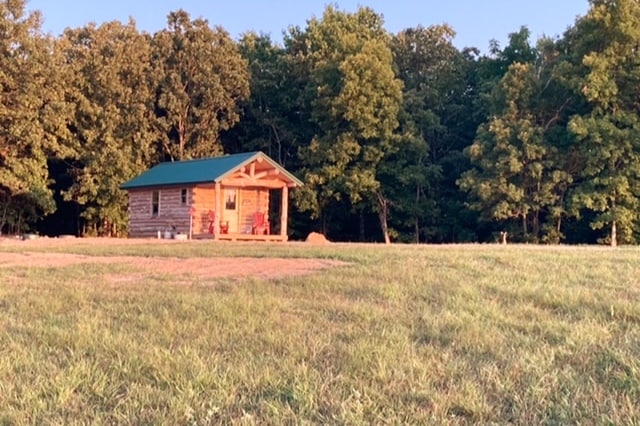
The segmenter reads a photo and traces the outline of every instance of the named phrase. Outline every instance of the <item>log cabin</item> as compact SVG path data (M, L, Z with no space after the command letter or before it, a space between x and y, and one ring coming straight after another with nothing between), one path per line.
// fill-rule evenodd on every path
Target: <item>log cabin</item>
M129 194L129 238L152 238L172 235L199 239L284 241L288 240L287 230L289 190L302 185L302 182L261 151L211 158L162 163L119 186ZM272 213L276 211L275 217L270 217L270 200L276 191L274 199L280 199L279 206L271 206Z

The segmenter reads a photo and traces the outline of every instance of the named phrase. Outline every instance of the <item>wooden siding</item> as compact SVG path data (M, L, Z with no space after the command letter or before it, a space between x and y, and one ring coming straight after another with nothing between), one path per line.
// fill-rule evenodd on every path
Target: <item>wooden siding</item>
M242 194L243 196L243 200L241 213L243 228L246 234L250 234L253 223L253 216L255 212L263 212L265 215L265 220L269 220L269 189L258 188L253 190L244 190Z
M175 228L178 233L189 234L189 215L192 207L194 212L193 227L193 237L205 237L210 235L210 211L215 212L215 188L213 184L203 184L192 187L167 187L150 189L134 190L129 190L129 236L135 238L157 238L157 232ZM237 234L251 234L254 213L258 211L264 212L268 221L269 207L269 190L264 188L238 188L239 217ZM152 195L155 190L159 191L159 211L157 216L152 216ZM182 204L181 189L187 189L187 205ZM216 219L225 222L225 210L220 215L216 214Z
M210 221L209 216L209 212L211 211L215 212L215 188L213 183L209 184L197 184L193 190L193 199L194 215L193 232L194 236L209 234Z
M176 232L188 234L189 230L189 212L192 196L192 192L191 188L179 187L166 187L162 188L153 188L129 191L129 237L142 238L156 237L159 230L160 231L170 230L175 228ZM157 217L152 214L152 197L154 191L159 191L159 208ZM182 205L181 194L182 189L187 189L187 203Z
M238 212L239 217L237 233L246 234L250 234L252 229L254 212L259 211L265 212L268 216L269 202L269 190L260 188L239 188L237 203L239 203ZM210 224L209 217L209 211L215 212L215 188L212 183L211 185L199 185L194 188L193 204L196 216L194 220L193 235L203 237L210 233L209 228ZM235 212L225 211L223 208L220 214L215 214L216 220L224 222L228 220L224 215L235 214Z
M269 191L266 189L260 188L240 189L240 210L239 233L246 234L250 234L253 226L253 216L255 212L260 211L265 213L265 216L268 220L269 208Z

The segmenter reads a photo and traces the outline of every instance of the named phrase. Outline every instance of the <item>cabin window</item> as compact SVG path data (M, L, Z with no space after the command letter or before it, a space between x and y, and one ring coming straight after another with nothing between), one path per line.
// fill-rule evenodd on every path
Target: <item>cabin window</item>
M226 189L225 192L225 209L228 210L236 210L237 208L237 190L233 189Z
M184 207L185 206L188 204L188 192L186 188L182 188L184 189L181 189L181 203Z
M160 195L160 191L155 189L152 193L152 207L151 211L153 217L157 217L159 213Z

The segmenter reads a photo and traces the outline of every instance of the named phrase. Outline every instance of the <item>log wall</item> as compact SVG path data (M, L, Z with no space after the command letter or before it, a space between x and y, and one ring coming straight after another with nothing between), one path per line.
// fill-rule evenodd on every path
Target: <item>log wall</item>
M157 237L158 231L164 232L166 230L174 229L178 232L188 234L189 230L189 210L193 192L191 188L179 187L165 187L163 188L155 188L135 190L129 190L129 236L136 238L150 238ZM152 203L153 191L159 191L159 207L157 216L152 215ZM187 200L186 204L182 204L181 193L183 188L187 190Z
M210 224L209 211L215 212L216 209L215 204L216 199L215 194L215 187L213 183L209 184L200 184L195 186L193 190L193 206L195 210L195 215L193 227L193 232L194 236L201 235L206 235L210 234L209 229Z

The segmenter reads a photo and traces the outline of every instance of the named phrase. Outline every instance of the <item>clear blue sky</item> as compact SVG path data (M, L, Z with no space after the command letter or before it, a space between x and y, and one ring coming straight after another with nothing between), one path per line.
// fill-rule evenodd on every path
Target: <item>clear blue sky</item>
M128 21L129 17L133 17L139 29L149 32L154 32L165 27L167 14L182 7L194 17L204 17L212 25L221 25L236 39L245 31L253 30L270 34L273 40L280 42L282 31L291 25L304 27L308 18L321 17L326 4L337 4L340 10L355 11L359 5L368 6L384 16L387 30L395 33L406 28L447 23L458 33L454 41L456 47L474 46L485 52L491 39L497 39L503 47L509 33L516 31L523 25L528 26L535 40L543 35L552 36L561 35L567 27L574 23L576 16L586 14L589 0L345 0L334 2L322 0L87 0L28 0L27 10L40 10L44 17L43 29L57 36L66 27L79 27L91 22L100 23L111 20Z

